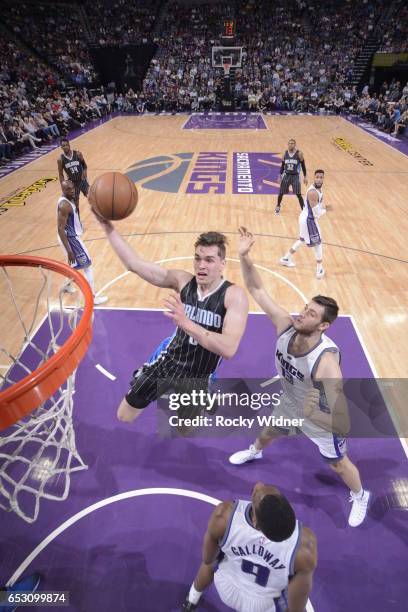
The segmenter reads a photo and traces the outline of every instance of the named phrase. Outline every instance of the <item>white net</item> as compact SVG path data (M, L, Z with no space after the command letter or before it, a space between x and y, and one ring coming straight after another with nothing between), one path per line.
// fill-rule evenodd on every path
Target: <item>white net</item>
M73 397L75 386L75 371L50 398L21 420L0 432L0 507L7 511L12 511L28 522L33 522L39 517L41 499L61 501L67 498L70 487L71 473L87 468L76 448L73 421ZM2 308L4 316L0 329L0 351L2 362L0 372L0 391L3 391L37 369L55 354L70 336L81 318L85 301L82 292L60 274L44 268L12 267L0 267L0 289ZM5 320L9 324L4 327Z

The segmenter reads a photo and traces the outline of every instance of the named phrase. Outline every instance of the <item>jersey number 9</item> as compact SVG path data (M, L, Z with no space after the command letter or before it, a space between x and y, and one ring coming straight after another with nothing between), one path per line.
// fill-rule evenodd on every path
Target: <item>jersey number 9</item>
M243 572L255 576L255 583L262 587L266 587L270 574L270 570L265 566L253 563L243 558L241 568Z

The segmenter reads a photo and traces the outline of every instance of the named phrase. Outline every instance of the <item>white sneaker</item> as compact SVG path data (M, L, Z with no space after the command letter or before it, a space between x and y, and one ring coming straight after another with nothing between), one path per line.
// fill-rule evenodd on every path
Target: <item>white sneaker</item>
M108 297L100 295L101 296L94 296L94 305L99 305L104 303L108 301Z
M366 516L371 495L370 491L364 491L362 496L360 499L356 499L353 493L351 491L349 500L352 504L352 506L348 521L348 524L352 527L356 527L360 525L364 520Z
M262 450L258 451L253 444L249 448L243 451L239 451L235 453L229 457L229 463L236 465L240 465L253 460L262 458Z
M325 274L325 270L322 268L316 272L316 278L319 279L323 278Z
M295 263L290 259L286 257L282 257L279 261L280 264L287 267L295 267Z

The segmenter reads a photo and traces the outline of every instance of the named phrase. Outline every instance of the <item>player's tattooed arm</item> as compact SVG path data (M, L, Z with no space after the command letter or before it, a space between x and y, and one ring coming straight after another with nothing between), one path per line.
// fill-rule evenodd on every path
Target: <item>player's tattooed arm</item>
M240 227L239 230L240 237L239 242L239 254L242 274L247 288L256 302L271 319L277 330L278 334L288 328L292 323L290 315L287 311L277 304L266 291L262 281L260 275L249 256L249 253L255 241L253 234L248 231L246 227Z
M294 569L294 577L289 581L288 594L288 607L287 612L304 612L312 588L313 578L313 574L317 565L317 546L316 537L312 531L307 527L303 527L300 546L295 558Z
M202 562L208 565L215 562L220 551L220 545L227 529L228 524L233 508L233 501L227 501L219 504L213 512L209 521L203 544L202 557Z

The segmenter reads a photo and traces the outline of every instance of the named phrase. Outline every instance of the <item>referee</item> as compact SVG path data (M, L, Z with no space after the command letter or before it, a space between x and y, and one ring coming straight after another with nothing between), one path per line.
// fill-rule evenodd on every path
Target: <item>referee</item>
M304 201L301 194L300 175L300 170L302 169L304 180L304 184L307 185L307 172L304 157L302 152L296 148L296 142L293 138L288 141L288 149L285 151L280 170L280 189L278 197L277 205L275 209L275 214L279 214L281 209L281 204L283 196L289 193L289 187L292 186L292 191L298 198L301 209L304 207Z
M63 152L57 162L60 183L61 187L66 178L74 183L74 193L73 200L79 213L79 200L80 192L87 196L89 189L89 184L87 178L87 165L81 152L76 150L71 150L69 140L64 138L60 141L61 147ZM65 172L66 177L65 179L64 173Z

